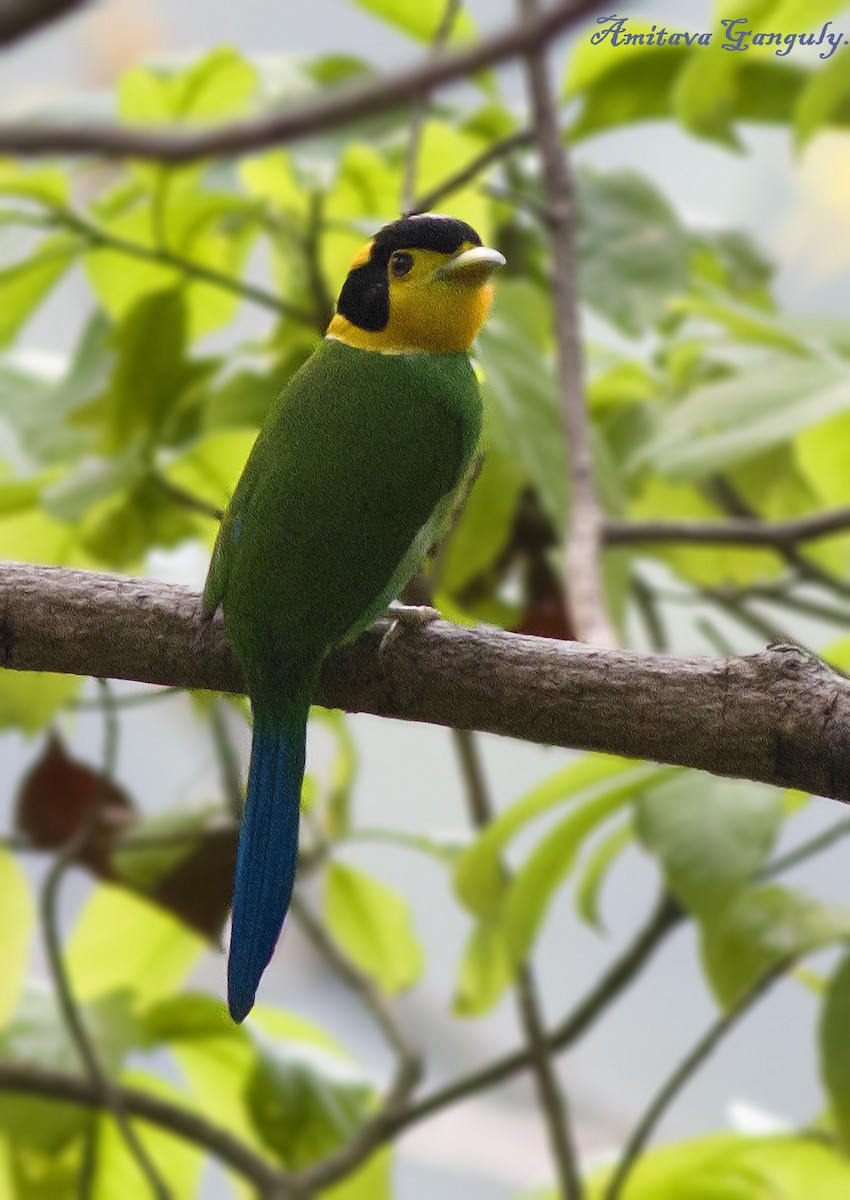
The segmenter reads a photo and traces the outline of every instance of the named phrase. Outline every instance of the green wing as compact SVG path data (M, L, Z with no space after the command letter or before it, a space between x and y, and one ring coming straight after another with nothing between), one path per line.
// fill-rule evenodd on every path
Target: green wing
M327 649L366 626L405 583L427 549L440 510L449 502L477 441L480 424L479 394L466 356L389 356L327 342L296 375L269 414L235 492L215 548L204 600L206 612L223 606L233 646L254 690L290 691L312 678Z

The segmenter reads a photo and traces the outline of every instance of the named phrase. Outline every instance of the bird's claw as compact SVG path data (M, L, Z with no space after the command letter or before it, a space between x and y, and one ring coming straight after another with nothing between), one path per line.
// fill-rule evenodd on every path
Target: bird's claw
M387 614L391 621L390 627L384 635L379 646L379 655L383 656L402 635L407 631L420 629L437 620L441 619L441 615L437 609L427 605L393 605L388 609Z

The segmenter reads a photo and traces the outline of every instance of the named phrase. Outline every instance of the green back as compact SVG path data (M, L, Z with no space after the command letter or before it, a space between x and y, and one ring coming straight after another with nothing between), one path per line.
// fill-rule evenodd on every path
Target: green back
M294 695L310 686L323 656L399 586L401 563L412 573L411 546L441 501L457 487L477 444L481 423L481 397L467 355L391 355L355 349L328 338L297 373L270 410L228 508L213 555L203 602L207 611L223 606L228 630L253 696Z

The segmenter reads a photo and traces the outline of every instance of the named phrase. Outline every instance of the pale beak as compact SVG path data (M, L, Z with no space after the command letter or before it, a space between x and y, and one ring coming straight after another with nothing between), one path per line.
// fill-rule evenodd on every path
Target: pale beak
M447 280L475 287L481 286L499 269L506 264L506 259L501 253L494 249L486 247L474 247L457 255L435 271L433 278L437 280Z

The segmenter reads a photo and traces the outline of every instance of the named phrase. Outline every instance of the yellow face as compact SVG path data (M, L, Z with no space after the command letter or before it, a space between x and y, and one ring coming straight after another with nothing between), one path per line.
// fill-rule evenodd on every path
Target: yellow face
M389 304L385 324L379 329L365 328L353 318L338 311L328 328L328 335L358 348L390 353L425 353L442 354L468 350L489 312L493 297L492 274L505 260L495 251L466 240L452 253L414 247L395 249L382 269L381 282L386 281L385 302ZM352 262L352 271L369 263L374 243L369 243Z

